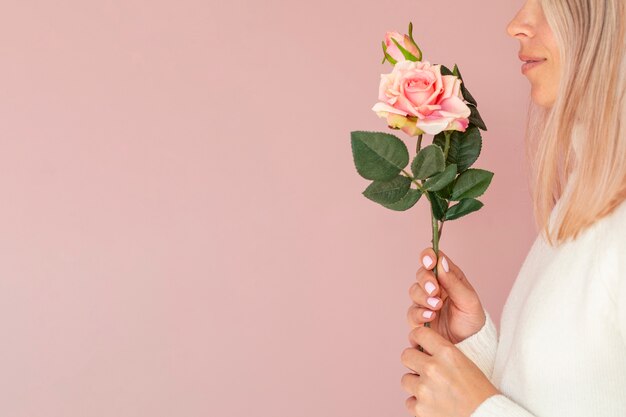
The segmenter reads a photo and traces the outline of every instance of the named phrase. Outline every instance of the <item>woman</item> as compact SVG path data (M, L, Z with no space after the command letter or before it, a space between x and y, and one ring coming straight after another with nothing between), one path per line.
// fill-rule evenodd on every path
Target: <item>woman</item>
M574 417L581 416L626 417L626 202L626 2L622 0L527 0L506 28L509 35L519 40L521 61L536 61L521 68L532 86L526 141L531 170L534 215L541 230L524 261L503 310L499 337L491 319L462 270L441 250L438 261L431 247L421 253L422 265L409 292L413 303L407 314L413 329L409 335L412 347L402 351L401 360L411 372L402 376L401 385L411 395L405 403L411 414L422 417ZM438 282L432 270L437 265Z

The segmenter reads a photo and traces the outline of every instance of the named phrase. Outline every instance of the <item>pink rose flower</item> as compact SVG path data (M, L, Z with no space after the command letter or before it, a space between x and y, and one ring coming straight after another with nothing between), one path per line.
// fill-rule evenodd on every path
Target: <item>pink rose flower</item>
M397 32L393 32L389 31L391 32L386 32L385 38L386 52L393 58L398 62L406 60L406 59L400 50L397 46L392 40L392 38L396 40L400 45L412 54L419 59L420 53L416 45L412 42L411 38L407 35L403 35Z
M379 88L379 102L374 105L372 109L380 118L386 118L389 127L402 129L406 133L412 136L420 135L424 133L434 135L447 130L456 130L464 132L467 128L469 123L470 109L465 103L460 90L461 81L458 77L451 75L441 76L441 65L432 65L427 61L419 61L415 62L406 60L397 62L390 74L381 74L381 80Z

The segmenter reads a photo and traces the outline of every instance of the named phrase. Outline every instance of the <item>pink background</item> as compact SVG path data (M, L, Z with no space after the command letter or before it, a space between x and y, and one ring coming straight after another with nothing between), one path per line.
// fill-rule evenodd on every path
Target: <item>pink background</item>
M380 41L386 30L405 31L412 19L417 39L431 63L458 64L488 126L482 154L475 166L496 172L479 212L446 225L440 245L464 270L498 325L502 306L535 234L523 168L523 128L529 88L519 69L518 44L504 30L523 1L392 2L319 0L304 2L270 0L180 1L115 0L103 2L5 0L0 15L0 329L0 413L11 417L168 416L272 417L355 416L408 416L399 379L406 372L399 353L408 346L406 312L410 304L407 291L419 266L418 253L432 243L427 200L404 214L386 210L360 195L368 182L356 175L348 139L350 130L386 130L384 122L373 113L380 73L391 69L381 61ZM404 136L412 149L416 139Z

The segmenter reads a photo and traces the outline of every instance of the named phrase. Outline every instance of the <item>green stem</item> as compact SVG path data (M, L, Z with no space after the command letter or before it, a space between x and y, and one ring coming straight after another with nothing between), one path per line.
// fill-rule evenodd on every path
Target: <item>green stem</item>
M431 194L423 188L422 184L414 178L413 178L411 174L405 170L401 171L416 184L418 189L424 194L426 195L430 203L431 213L432 237L432 245L437 261L439 258L439 242L442 232L443 226L445 222L442 221L440 226L433 209L433 202L431 198ZM451 130L444 132L445 136L444 161L446 161L450 143ZM416 147L417 154L419 153L421 148L422 135L419 135ZM438 278L437 263L436 261L433 272L437 280ZM431 327L429 321L423 324L426 327ZM422 346L418 345L418 350L423 351Z
M402 172L406 174L407 177L411 179L413 183L415 183L418 189L419 190L424 194L428 193L427 192L426 189L423 188L422 184L415 179L410 173L403 169Z
M435 253L435 257L438 259L438 252L440 236L440 231L438 221L436 217L434 212L432 200L431 201L429 192L427 195L431 204L431 215L432 237L432 247ZM433 269L433 272L436 278L438 278L437 264L436 263ZM430 322L426 322L424 327L430 327Z
M435 253L436 259L438 259L438 252L440 236L438 222L433 212L431 206L432 234L432 246ZM434 265L433 271L436 278L438 278L437 264Z
M426 193L427 197L431 204L431 214L432 236L432 246L434 250L437 261L440 258L438 253L439 249L439 240L440 240L444 222L441 222L441 226L439 226L438 221L436 217L433 209L433 205L432 201L430 197L430 193ZM436 261L433 272L436 278L438 278L437 263ZM427 322L423 324L426 327L431 327L431 322ZM423 352L423 349L421 345L418 345L418 350Z

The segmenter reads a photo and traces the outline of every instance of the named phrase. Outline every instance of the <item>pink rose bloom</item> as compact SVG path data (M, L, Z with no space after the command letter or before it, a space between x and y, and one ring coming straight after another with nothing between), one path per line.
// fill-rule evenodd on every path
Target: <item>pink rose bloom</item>
M461 81L458 77L451 75L442 76L440 71L441 65L432 65L427 61L414 62L405 60L397 63L390 74L381 74L381 80L379 88L379 102L374 105L372 109L380 118L386 118L389 127L402 129L407 134L414 136L424 133L434 135L447 130L456 130L464 132L467 128L469 123L470 109L465 103L460 90Z
M386 32L385 38L386 52L393 58L398 62L406 60L406 59L400 50L397 46L392 40L392 38L394 39L403 47L417 58L419 59L419 52L417 46L413 43L408 35L403 35L397 32Z

